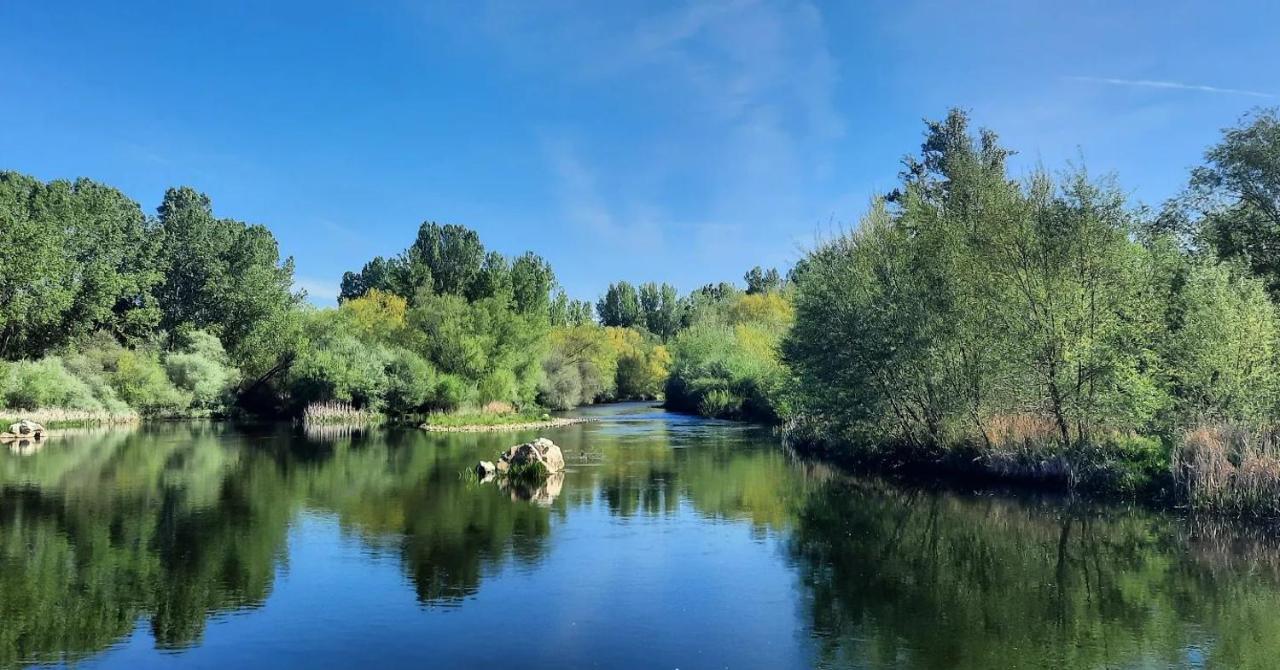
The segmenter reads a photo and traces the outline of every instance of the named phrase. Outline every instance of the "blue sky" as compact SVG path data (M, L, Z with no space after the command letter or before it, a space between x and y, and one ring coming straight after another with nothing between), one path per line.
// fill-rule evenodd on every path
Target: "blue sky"
M1280 105L1280 3L1192 2L963 3L758 1L697 3L599 2L66 2L0 2L0 166L48 179L86 176L118 186L152 212L168 185L192 185L212 196L217 214L268 225L297 264L298 282L318 304L332 301L341 272L406 247L423 219L475 227L488 246L510 254L532 249L550 260L564 286L576 297L596 298L611 280L668 280L684 290L740 275L753 264L787 267L820 236L855 224L873 194L892 188L902 155L918 149L923 119L963 106L1018 152L1017 169L1082 161L1093 173L1114 173L1136 202L1158 203L1178 189L1218 132L1255 106Z

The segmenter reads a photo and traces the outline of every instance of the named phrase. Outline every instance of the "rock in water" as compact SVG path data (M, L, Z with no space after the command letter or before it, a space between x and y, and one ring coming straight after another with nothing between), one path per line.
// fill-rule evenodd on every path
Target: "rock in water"
M493 476L497 473L497 468L494 463L487 461L480 461L476 467L476 474L481 480L485 480Z
M501 457L498 467L501 471L507 470L502 465L523 467L536 462L542 463L548 473L554 473L564 470L565 462L562 452L558 446L548 439L544 438L539 438L531 442L516 445L508 449Z
M23 419L9 426L9 432L20 437L31 437L38 438L43 436L45 432L45 428L40 424L26 419Z
M565 466L565 461L561 449L550 440L545 438L539 438L534 441L534 445L538 447L541 452L541 460L551 474L564 470Z

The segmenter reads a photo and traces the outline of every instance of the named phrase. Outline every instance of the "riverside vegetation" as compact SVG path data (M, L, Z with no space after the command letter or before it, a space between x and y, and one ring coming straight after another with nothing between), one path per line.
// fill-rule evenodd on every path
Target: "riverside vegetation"
M43 182L12 172L0 174L0 244L23 254L0 262L0 397L9 414L36 410L84 421L231 413L308 416L320 421L445 417L497 407L518 418L602 401L660 398L679 411L779 424L795 446L875 467L922 466L1171 499L1235 512L1280 513L1280 451L1274 419L1280 400L1276 299L1280 294L1280 124L1275 111L1259 110L1225 133L1179 195L1157 211L1131 205L1113 179L1096 179L1081 168L1013 176L995 133L972 131L962 111L928 124L920 155L906 159L898 188L874 201L856 229L817 244L787 275L757 267L745 275L745 287L713 283L681 297L670 284L616 282L595 305L566 296L547 261L530 252L513 258L488 250L470 228L426 222L402 254L374 259L343 277L338 308L310 308L292 287L292 266L266 228L215 217L208 197L188 188L170 189L154 217L116 190L87 180Z

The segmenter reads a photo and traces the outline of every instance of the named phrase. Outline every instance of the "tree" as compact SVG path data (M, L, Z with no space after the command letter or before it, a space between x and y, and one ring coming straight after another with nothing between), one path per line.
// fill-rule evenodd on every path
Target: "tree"
M553 327L574 326L593 323L594 308L589 301L570 299L563 289L559 289L549 305L550 322Z
M406 252L405 261L410 268L425 267L429 272L411 270L411 274L429 276L432 292L436 294L467 295L472 291L472 284L480 274L485 260L485 249L476 232L463 226L452 224L441 225L433 222L424 222L420 227L416 239ZM420 289L421 285L415 285L414 289Z
M1254 273L1264 278L1273 296L1280 296L1280 115L1276 109L1258 110L1237 127L1224 130L1222 142L1206 151L1207 164L1192 171L1189 191L1182 197L1182 205L1200 219L1192 223L1202 244L1214 250L1220 258L1244 260Z
M525 252L512 263L511 272L512 297L514 307L518 312L529 315L548 316L551 290L555 284L555 276L549 263L539 256L531 252Z
M365 264L360 272L355 273L348 271L343 274L340 286L339 302L360 297L369 291L375 289L396 294L406 298L411 297L413 293L413 287L404 264L400 259L385 259L380 255Z
M638 294L634 286L624 280L609 286L605 296L598 301L597 308L601 323L606 326L621 327L631 327L641 323L642 316L641 307Z
M776 291L780 289L782 285L782 281L780 276L776 269L770 268L766 270L757 265L743 276L747 286L746 292L749 294L766 293Z
M159 315L148 293L157 280L148 226L139 206L118 191L85 179L44 183L13 172L0 172L0 244L13 251L0 260L0 357L38 356L100 328L124 339L139 339L153 327Z
M642 322L649 331L665 342L675 335L681 326L680 304L676 289L671 285L664 283L660 285L650 282L640 286L639 294L642 316Z
M169 189L158 211L159 239L158 267L164 278L154 291L162 316L159 325L173 337L182 328L207 329L217 333L229 352L237 357L255 329L265 327L273 318L297 305L298 299L292 292L293 259L280 262L278 247L273 235L264 227L213 217L210 198L188 187Z

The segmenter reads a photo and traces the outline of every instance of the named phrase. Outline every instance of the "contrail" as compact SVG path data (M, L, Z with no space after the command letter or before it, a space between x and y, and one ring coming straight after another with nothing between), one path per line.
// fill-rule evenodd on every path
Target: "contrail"
M1066 78L1076 81L1126 86L1186 90L1214 93L1241 95L1262 98L1273 99L1280 97L1275 94L1242 89L1223 88L1211 86L1158 80L1136 80L1083 76L1072 76Z

